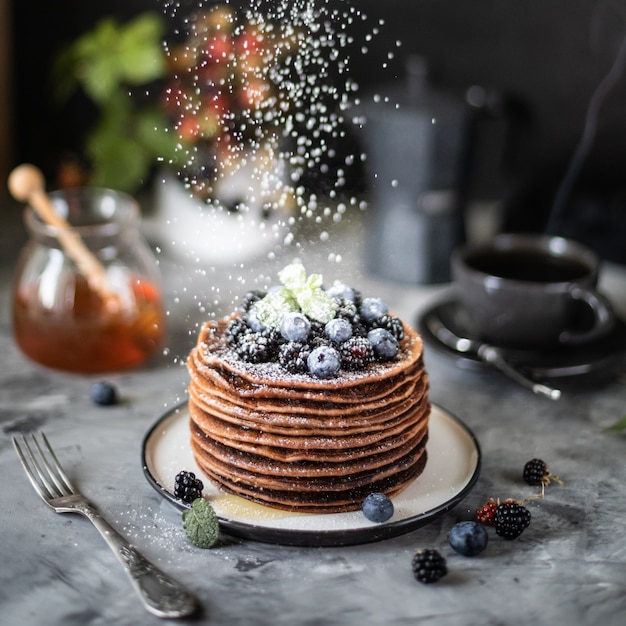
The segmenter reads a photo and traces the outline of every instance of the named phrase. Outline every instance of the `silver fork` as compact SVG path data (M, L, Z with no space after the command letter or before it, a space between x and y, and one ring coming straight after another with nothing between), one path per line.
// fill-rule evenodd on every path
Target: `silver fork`
M91 521L114 552L124 567L147 610L161 618L174 618L189 615L197 608L196 599L171 578L146 559L111 526L90 502L71 485L45 435L41 433L42 444L35 435L31 434L31 444L24 435L21 444L13 436L13 444L26 473L35 490L49 507L58 513L79 513Z

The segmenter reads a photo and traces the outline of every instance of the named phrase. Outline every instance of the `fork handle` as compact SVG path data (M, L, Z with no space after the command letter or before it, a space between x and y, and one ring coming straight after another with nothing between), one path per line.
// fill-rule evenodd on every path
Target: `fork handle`
M91 521L114 552L124 567L147 610L159 617L166 618L174 618L189 615L197 609L197 603L195 597L188 592L177 582L158 568L148 560L138 551L108 523L94 506L88 503L83 503L75 509Z

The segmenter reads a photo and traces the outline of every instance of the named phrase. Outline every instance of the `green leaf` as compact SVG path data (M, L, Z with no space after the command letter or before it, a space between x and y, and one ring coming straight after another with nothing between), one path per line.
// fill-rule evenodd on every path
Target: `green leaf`
M626 415L620 419L616 422L610 426L604 429L605 431L610 432L620 432L626 430Z
M133 112L128 99L121 99L111 102L111 109L92 132L86 143L86 151L92 163L93 175L90 181L92 185L112 188L132 193L147 175L153 160L153 155L138 140L132 129Z
M278 274L280 280L290 291L297 291L305 286L306 280L306 272L304 267L300 261L294 261L281 270Z
M294 311L298 311L299 307L290 290L284 287L265 295L266 296L254 304L254 309L258 320L263 324L269 327L275 328L279 327L284 316L288 313Z
M301 290L297 295L297 300L303 313L304 313L310 318L325 324L335 317L336 313L336 306L333 298L319 288L314 289L309 289Z
M106 104L107 100L125 85L139 85L151 82L165 75L166 66L162 45L164 24L160 16L154 13L145 13L124 25L120 25L112 18L108 17L101 20L93 30L80 37L71 48L63 53L58 74L64 69L76 78L88 96L98 104ZM67 87L63 85L62 92L67 92Z
M164 25L159 16L153 13L146 13L129 22L120 32L118 55L120 76L129 83L138 85L154 81L164 75L166 66L161 42L164 34Z
M191 508L184 511L182 515L183 525L186 535L190 542L197 547L202 548L210 548L216 543L219 537L219 521L213 508L209 502L202 498L197 498L192 504Z
M308 278L305 269L300 261L294 261L281 270L278 275L280 280L286 286L275 292L272 292L254 305L259 321L268 326L278 327L286 313L299 310L312 319L325 324L336 316L336 305L334 299L322 289L323 280L321 274L311 274Z
M76 55L77 61L76 74L87 95L98 103L104 102L113 95L120 82L119 63L117 48L119 37L119 32L117 24L111 17L101 20L93 31L82 36L76 43Z

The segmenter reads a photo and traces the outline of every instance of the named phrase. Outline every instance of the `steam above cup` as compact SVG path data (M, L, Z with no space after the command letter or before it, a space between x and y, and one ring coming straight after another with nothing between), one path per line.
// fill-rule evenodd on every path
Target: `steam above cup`
M470 329L476 337L499 346L523 349L553 349L560 346L580 345L603 336L613 328L615 319L610 302L596 290L600 260L594 252L582 244L565 238L531 234L503 234L496 236L491 242L478 246L465 246L454 251L451 261L452 275L457 295Z

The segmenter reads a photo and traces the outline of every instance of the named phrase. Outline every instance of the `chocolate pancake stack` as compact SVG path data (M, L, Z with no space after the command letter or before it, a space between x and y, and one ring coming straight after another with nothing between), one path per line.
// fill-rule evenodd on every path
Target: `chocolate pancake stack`
M187 361L191 379L189 387L189 407L191 418L191 444L198 466L220 488L267 506L296 512L329 513L360 509L363 500L369 493L380 492L393 496L413 481L425 467L430 407L428 396L428 378L424 368L421 337L408 327L398 356L393 362L373 364L363 371L344 374L332 379L319 379L307 374L290 374L274 363L251 364L240 361L228 346L225 335L228 320L206 322Z

